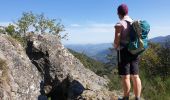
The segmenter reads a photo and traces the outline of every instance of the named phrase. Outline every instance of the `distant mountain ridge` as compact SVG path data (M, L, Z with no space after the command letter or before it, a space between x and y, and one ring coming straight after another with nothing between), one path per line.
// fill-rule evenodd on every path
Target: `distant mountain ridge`
M109 48L112 48L112 43L103 43L99 44L89 44L81 45L82 44L73 45L75 44L71 45L65 45L65 47L73 50L77 52L85 54L90 57L96 60L104 62L107 62L107 59L104 57L106 57L109 52L110 54Z
M114 47L112 45L112 43L102 43L100 44L83 44L85 45L80 44L74 45L75 44L69 45L65 45L66 48L69 48L77 52L85 54L90 57L96 60L104 62L107 62L106 56L110 53L111 53L109 49L110 48ZM169 39L170 41L170 35L166 35L168 36L160 36L150 39L150 42L158 43L162 44L163 43L167 40ZM116 52L115 50L114 54Z
M162 43L166 41L166 40L170 40L170 35L166 35L168 36L160 36L150 39L151 42L158 43Z

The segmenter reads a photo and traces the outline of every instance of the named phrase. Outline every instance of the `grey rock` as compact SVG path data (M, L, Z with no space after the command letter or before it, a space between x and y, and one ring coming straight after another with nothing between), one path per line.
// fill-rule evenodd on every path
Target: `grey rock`
M110 80L104 78L97 75L93 72L85 68L81 62L76 58L61 44L60 40L57 36L53 35L34 35L29 38L27 45L26 52L24 48L20 44L20 43L13 39L9 36L4 34L0 34L0 61L3 61L5 63L3 68L0 67L0 100L36 100L42 98L46 99L47 97L51 97L51 100L110 100L110 93L106 87L109 81Z
M40 37L36 35L32 37L28 43L28 46L26 50L29 57L34 64L39 70L40 71L45 83L45 91L47 95L52 97L51 98L55 100L54 98L63 98L57 100L66 100L68 99L73 100L79 97L80 96L83 98L89 99L93 98L93 100L109 100L109 93L106 87L108 83L108 80L107 80L102 77L98 76L93 72L88 69L85 68L82 63L69 52L61 43L57 36L53 35L44 35L39 38ZM90 95L93 97L88 97L88 95ZM50 86L53 87L49 89Z
M28 57L25 52L25 49L14 39L4 34L0 34L0 61L4 61L5 64L2 66L0 65L2 67L3 67L1 70L3 75L0 78L0 100L37 100L38 95L40 94L39 91L39 83L41 79L40 75L37 69L30 61Z

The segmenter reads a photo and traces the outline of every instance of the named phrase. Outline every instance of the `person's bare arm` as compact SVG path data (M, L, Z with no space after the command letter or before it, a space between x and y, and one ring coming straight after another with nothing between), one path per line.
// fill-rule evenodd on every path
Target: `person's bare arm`
M118 49L117 48L119 47L120 41L120 37L122 29L122 25L118 24L115 26L115 35L114 44L114 48Z

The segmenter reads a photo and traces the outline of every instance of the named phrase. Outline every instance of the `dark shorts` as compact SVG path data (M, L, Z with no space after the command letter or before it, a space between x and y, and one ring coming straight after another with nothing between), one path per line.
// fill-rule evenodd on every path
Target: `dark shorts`
M119 75L135 75L139 74L139 65L138 67L139 60L139 56L135 55L133 55L126 49L128 48L124 48L119 51L118 52L118 69Z

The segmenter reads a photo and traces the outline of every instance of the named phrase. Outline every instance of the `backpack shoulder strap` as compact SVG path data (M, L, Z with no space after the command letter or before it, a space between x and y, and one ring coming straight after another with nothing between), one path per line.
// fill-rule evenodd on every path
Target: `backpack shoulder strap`
M130 26L132 23L126 20L125 20L128 25Z
M140 22L141 21L137 20L133 22L132 26L135 31L140 39L142 32L142 30L140 24Z
M123 23L127 23L127 27L129 28L126 36L126 39L125 39L127 43L121 42L120 43L121 46L123 47L127 47L128 45L128 43L130 39L130 34L131 26L131 22L126 20L122 20L125 22Z

